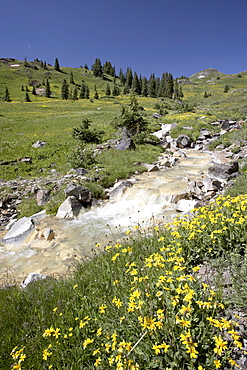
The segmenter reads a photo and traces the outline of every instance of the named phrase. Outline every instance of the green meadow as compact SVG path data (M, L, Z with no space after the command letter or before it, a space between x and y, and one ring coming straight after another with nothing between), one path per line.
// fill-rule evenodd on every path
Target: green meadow
M193 211L193 216L178 218L168 225L154 225L146 232L138 225L127 231L124 242L101 246L95 241L95 257L80 262L71 276L47 279L30 285L22 291L10 277L0 290L0 369L41 370L122 369L192 370L237 369L241 355L246 356L245 338L247 286L246 279L247 268L246 257L247 233L246 164L244 158L241 162L241 174L224 194L208 205ZM1 149L0 164L0 180L48 176L53 168L62 175L71 169L70 157L77 145L72 136L73 128L80 126L82 117L88 117L93 128L105 131L101 141L120 138L120 134L111 123L119 115L121 104L129 104L130 96L121 95L113 97L105 96L106 84L114 85L110 75L108 81L93 77L91 71L61 67L62 72L56 72L52 66L45 70L24 67L23 62L15 61L21 67L9 67L0 61L0 96L4 97L6 85L9 91L11 102L0 102ZM208 75L200 80L196 74L181 84L184 96L181 103L165 98L137 97L139 104L144 107L145 117L148 121L148 133L159 129L159 123L178 123L178 129L171 133L175 137L183 130L183 126L193 126L195 140L201 128L215 129L207 123L220 119L246 120L247 110L247 71L234 75L226 75L214 70L208 70ZM94 164L88 168L91 176L95 174L95 164L103 174L99 182L94 184L103 188L112 185L116 178L125 178L136 170L145 171L144 167L134 162L154 162L162 150L161 146L146 142L137 144L136 151L119 152L114 149L99 154ZM88 84L92 96L96 84L100 99L61 100L61 86L64 78L68 80L72 71L75 83L80 84L82 79ZM48 78L53 95L49 98L32 95L30 81L36 80L42 82ZM241 130L226 134L228 140L218 139L215 145L224 143L225 147L246 139L246 123L242 123ZM213 276L205 275L203 281L198 272L202 265L210 267ZM48 143L42 148L34 149L31 144L40 139ZM159 120L152 119L152 114L162 108L166 111ZM223 277L226 271L231 275L231 284L226 284ZM23 157L32 158L32 163L20 162ZM27 85L31 102L25 102ZM85 146L90 152L95 146ZM224 93L226 84L230 88ZM36 62L28 63L34 67ZM98 187L95 192L101 193Z

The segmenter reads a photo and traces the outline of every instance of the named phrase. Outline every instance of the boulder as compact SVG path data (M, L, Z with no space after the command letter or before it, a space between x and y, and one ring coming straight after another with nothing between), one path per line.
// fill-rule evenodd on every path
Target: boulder
M78 216L80 212L83 207L82 205L75 196L69 196L60 206L57 212L56 217L59 218L73 218Z
M40 148L44 146L46 143L46 142L39 140L37 141L33 144L32 143L32 147L36 148Z
M37 273L30 273L27 277L23 282L21 285L21 286L24 290L30 283L34 283L34 282L48 278L49 277L43 274Z
M177 146L180 148L190 147L191 143L191 140L189 136L184 134L180 134L176 140Z
M65 190L66 197L74 196L74 197L82 203L90 203L91 199L91 191L88 189L77 184L71 183Z
M200 206L200 204L197 200L193 200L181 199L181 201L180 199L176 205L175 204L175 209L180 212L186 213L190 211L195 208Z
M78 175L84 175L88 173L88 171L86 169L82 168L78 168L75 170Z
M204 190L205 192L214 191L220 191L222 188L223 183L219 181L219 180L208 177L207 177L203 180Z
M154 165L150 164L146 164L145 167L147 167L148 172L154 172L159 171L159 167L155 164Z
M135 149L136 147L134 142L132 138L127 138L129 139L123 139L116 145L116 149L118 150Z
M7 233L1 241L5 244L11 244L23 242L29 235L34 228L35 226L33 219L28 217L23 217L15 223L14 224Z
M49 241L55 238L55 233L52 229L48 228L45 228L44 233L43 231L44 238L48 241Z
M171 196L170 202L172 203L176 203L175 204L179 202L180 200L185 199L189 199L189 195L191 195L187 192L182 192Z
M38 206L42 206L48 202L50 197L50 191L48 190L38 190L36 197L36 201Z
M225 131L228 131L229 130L231 126L229 121L225 120L223 121L222 121L221 125L221 129Z
M238 174L238 170L239 168L238 163L237 161L230 164L222 164L216 163L208 169L208 176L212 178L221 179L227 181L237 176Z
M162 117L162 115L158 113L154 113L153 116L153 118L157 119Z
M130 181L123 181L119 184L117 184L109 194L109 199L116 199L120 194L122 195L126 190L128 188L133 186L133 183Z

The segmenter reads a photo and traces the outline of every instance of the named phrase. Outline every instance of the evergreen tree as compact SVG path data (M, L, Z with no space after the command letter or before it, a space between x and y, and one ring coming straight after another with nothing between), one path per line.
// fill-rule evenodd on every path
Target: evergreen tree
M154 74L151 74L148 82L148 95L151 97L155 97L153 98L157 97L156 84L156 79Z
M165 97L167 97L171 99L172 99L173 94L174 90L174 84L173 77L171 73L168 74L167 82L165 90Z
M115 83L112 90L112 96L116 96L120 95L120 89L119 88Z
M102 77L103 73L102 67L100 59L96 58L94 63L92 67L93 73L95 77Z
M25 97L25 102L31 102L31 100L27 91Z
M47 78L46 84L46 88L45 97L51 98L49 97L51 97L51 92L49 80Z
M42 59L40 62L40 68L42 68L43 70L44 66Z
M103 71L103 73L113 76L115 75L115 67L112 66L111 62L105 62L102 69Z
M183 91L182 90L182 86L179 86L179 91L180 99L184 97Z
M78 90L76 85L73 92L72 100L78 100Z
M224 93L227 93L229 91L229 87L230 86L226 85L225 84Z
M180 92L179 87L177 81L178 80L175 80L174 85L174 90L173 99L175 100L179 100L180 98Z
M32 90L32 94L35 95L37 95L36 92L35 86L33 86Z
M84 64L84 69L88 70L89 69L87 65L88 64Z
M59 62L57 57L55 60L54 69L59 72L60 72L60 67Z
M67 100L69 97L69 86L66 80L64 78L62 85L61 91L61 95L62 99Z
M24 86L22 84L21 91L25 91L24 88Z
M70 84L75 84L72 70L71 72L70 77Z
M46 60L45 62L44 60L43 69L48 70L48 66L47 68Z
M141 94L143 97L147 97L148 95L148 82L146 77L143 77L141 81Z
M88 85L85 85L85 99L89 99L90 97L90 93Z
M3 100L6 102L10 102L11 101L10 96L10 94L7 86L6 86L4 98Z
M121 85L124 86L126 81L125 76L121 68L119 72L119 77Z
M129 88L129 90L130 90L132 86L133 76L132 69L128 67L127 70L126 75L126 79L125 86Z
M85 99L85 94L86 86L83 80L82 83L79 96L80 99Z
M141 93L141 87L140 82L138 76L136 72L134 72L134 76L133 77L131 90L133 94L140 95Z
M99 95L98 94L97 89L95 89L94 98L95 99L99 99Z
M111 92L109 84L107 82L105 93L108 97L109 96L111 95Z

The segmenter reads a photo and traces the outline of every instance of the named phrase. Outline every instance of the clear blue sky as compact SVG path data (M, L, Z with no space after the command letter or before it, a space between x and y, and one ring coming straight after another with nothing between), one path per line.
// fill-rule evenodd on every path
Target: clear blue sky
M22 60L26 57L30 61L37 58L54 65L55 57L59 59L60 66L78 67L86 63L91 68L95 58L99 58L101 62L110 61L116 68L116 73L121 68L125 71L128 66L134 71L147 77L152 73L159 77L164 72L171 72L175 78L184 75L189 76L201 70L208 68L214 68L224 73L233 74L247 70L247 0L87 0L2 0L0 11L1 41L0 57L12 57Z

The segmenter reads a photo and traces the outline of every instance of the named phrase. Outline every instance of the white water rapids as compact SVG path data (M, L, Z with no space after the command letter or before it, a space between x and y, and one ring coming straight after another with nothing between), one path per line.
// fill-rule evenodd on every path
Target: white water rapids
M106 201L99 206L80 214L77 220L60 220L49 217L41 221L42 227L51 227L56 233L56 238L49 242L36 239L28 243L16 246L8 246L0 245L0 275L7 277L16 276L22 279L32 272L39 272L47 275L66 273L71 265L71 258L80 259L95 253L95 243L101 243L101 248L109 244L118 242L128 228L138 225L145 227L151 224L170 222L175 215L174 205L170 202L172 195L185 192L188 182L207 176L207 172L210 162L210 154L188 149L186 158L182 158L176 166L172 168L163 169L157 172L147 172L135 177L136 181L132 187L126 189L124 193L113 201Z

